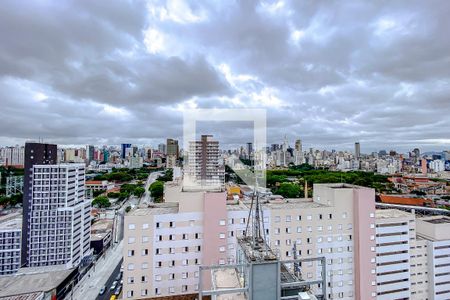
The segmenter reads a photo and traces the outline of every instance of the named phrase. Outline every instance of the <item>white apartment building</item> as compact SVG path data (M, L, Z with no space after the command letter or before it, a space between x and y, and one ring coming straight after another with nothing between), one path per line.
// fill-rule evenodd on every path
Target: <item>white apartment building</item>
M8 147L0 148L0 160L3 165L8 166L23 166L24 164L24 146L16 146L14 147Z
M224 192L182 191L181 185L174 183L167 183L165 189L165 203L156 204L152 207L132 211L125 217L124 258L124 298L134 299L198 293L199 276L198 271L200 265L236 264L237 237L244 235L250 205L248 201L231 204L226 204L226 196ZM265 200L262 206L264 228L267 240L280 259L293 259L294 243L298 257L326 257L327 297L331 299L376 299L377 293L376 282L375 215L374 191L370 189L340 184L322 184L314 186L314 199L287 199ZM305 263L302 267L302 274L309 279L321 278L321 266Z
M14 273L18 270L20 266L21 246L21 232L22 220L21 215L16 214L12 214L0 218L0 275L6 275Z
M27 259L30 267L54 265L65 265L70 268L79 264L83 258L90 254L90 202L85 199L85 166L80 164L62 164L58 165L33 165L31 174L32 178L30 187L32 193L27 214L29 227L27 238L28 248Z
M225 174L224 173L224 167L221 161L221 156L219 150L219 142L214 140L211 135L202 135L200 141L190 141L185 171L185 186L188 181L191 185L212 186L222 186L224 183Z

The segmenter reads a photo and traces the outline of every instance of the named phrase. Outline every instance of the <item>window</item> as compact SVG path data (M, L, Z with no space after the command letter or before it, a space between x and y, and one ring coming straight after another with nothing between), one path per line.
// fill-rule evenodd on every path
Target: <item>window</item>
M187 240L188 236L188 234L183 234L182 237L183 240Z
M143 236L142 239L142 243L146 243L149 242L149 237L147 236Z
M288 227L285 229L286 233L290 234L291 233L291 229L292 228Z
M141 282L147 282L147 280L146 276L141 276Z
M219 236L220 239L225 239L225 234L224 233L220 233Z
M225 226L226 225L226 221L222 219L222 220L219 221L219 225L221 226Z
M135 237L129 237L128 240L128 244L132 244L135 243Z
M130 270L134 270L134 264L130 263L130 265L129 263L127 269Z
M149 249L142 249L142 256L147 256L149 251L147 250Z
M342 218L345 219L347 218L347 213L345 212L343 213L342 214Z
M182 265L185 266L189 265L188 264L188 260L186 259L185 259L182 261Z
M172 260L169 265L171 267L175 267L175 260Z
M225 252L225 248L226 247L223 246L219 247L219 252Z
M187 272L183 272L182 275L182 279L187 279L188 277L188 273Z
M148 269L148 263L142 263L141 268L142 269Z
M184 247L184 252L186 252L184 253L189 252L189 247L185 246L187 247Z
M301 221L302 217L301 219L301 215L298 215L297 217L297 221Z
M280 222L280 216L275 216L275 223L276 223Z
M129 224L128 227L128 229L133 230L135 229L135 224Z
M148 289L142 289L141 292L141 296L147 296L148 291L146 290Z
M291 222L291 216L286 216L286 222Z
M319 231L323 231L323 226L318 226L317 229Z
M155 275L155 281L161 281L161 275Z
M127 292L127 297L130 298L134 296L134 294L133 290L131 290Z
M175 294L175 288L173 287L169 287L169 293L173 294L174 292Z
M149 224L148 223L144 223L142 226L142 229L148 229L149 228Z
M175 274L174 273L170 273L169 276L169 280L174 280L175 278Z
M160 290L157 288L155 288L155 293L156 295L160 295Z
M328 217L328 219L332 219L332 214L329 214Z
M230 225L234 224L234 220L235 219L231 218L229 219L228 220L228 224Z
M197 251L200 252L201 250L201 246L199 246L201 245L197 246Z
M175 249L173 248L169 248L169 252L170 254L174 254L175 253Z
M134 282L134 277L128 277L128 282L129 284L133 284Z
M155 254L158 255L162 253L162 252L160 248L156 248L155 250Z
M156 263L156 267L159 268L163 267L162 266L162 262L160 261L159 261Z
M307 215L307 220L312 220L312 216L311 215Z
M128 250L128 257L130 257L134 256L134 250Z
M172 228L174 227L174 222L169 222L169 227Z
M156 224L156 228L160 228L160 223L158 221Z
M182 292L187 292L188 288L188 286L186 285L182 285L182 290L181 288Z

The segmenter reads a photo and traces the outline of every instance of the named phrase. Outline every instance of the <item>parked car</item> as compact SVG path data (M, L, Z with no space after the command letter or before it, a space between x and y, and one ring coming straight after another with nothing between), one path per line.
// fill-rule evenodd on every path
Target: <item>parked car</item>
M103 295L104 294L106 290L106 286L103 286L100 291L99 294L99 295Z
M111 286L110 289L110 291L112 291L116 289L118 282L119 281L114 281Z
M120 281L122 277L122 272L119 272L115 279L116 281Z
M119 285L114 292L115 295L118 296L120 295L122 288L122 287L123 286Z

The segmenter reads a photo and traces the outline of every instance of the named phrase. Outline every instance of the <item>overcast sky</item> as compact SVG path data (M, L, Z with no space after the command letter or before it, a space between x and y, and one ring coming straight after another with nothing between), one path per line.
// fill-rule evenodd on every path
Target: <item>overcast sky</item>
M418 147L424 150L450 150L450 1L241 1L97 1L3 0L0 6L0 145L11 145L40 137L59 144L118 144L124 142L155 145L167 137L182 138L182 111L187 108L266 108L268 119L268 141L281 143L286 134L293 146L294 139L301 138L305 146L332 149L352 149L355 141L360 141L363 153L381 149L397 149L403 151ZM226 125L210 127L224 144L244 143L252 138L251 127Z

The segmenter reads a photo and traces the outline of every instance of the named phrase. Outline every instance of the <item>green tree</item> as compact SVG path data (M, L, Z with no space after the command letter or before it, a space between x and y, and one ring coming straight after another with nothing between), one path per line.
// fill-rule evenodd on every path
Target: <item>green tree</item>
M92 205L97 207L102 208L110 207L111 205L110 201L109 201L108 197L104 196L98 196L92 201Z
M155 200L157 202L158 202L157 200L161 200L164 192L164 183L160 181L155 181L150 185L149 190L151 194L151 195Z
M282 182L277 190L276 190L278 194L279 194L286 198L296 198L300 196L300 186L296 184L285 182L283 184Z
M142 196L145 192L145 188L138 186L140 187L136 187L133 193L135 196L139 198L142 197Z

